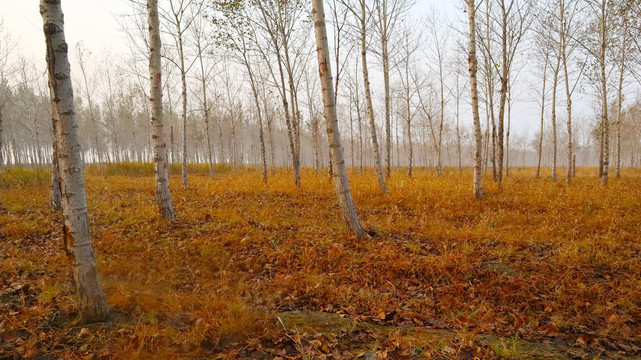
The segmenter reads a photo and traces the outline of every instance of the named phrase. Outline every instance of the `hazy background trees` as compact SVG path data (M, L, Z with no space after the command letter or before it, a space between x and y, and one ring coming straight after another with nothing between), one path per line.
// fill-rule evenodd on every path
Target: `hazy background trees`
M607 169L638 165L639 79L639 5L631 1L549 0L544 3L521 0L490 0L476 5L479 70L479 101L483 171L492 171L500 182L508 166L549 166L566 168L566 182L572 178L573 165L600 165L605 182ZM291 0L282 2L246 1L236 2L166 0L158 2L163 21L163 107L165 115L165 137L170 162L207 163L213 176L215 164L262 167L265 179L271 167L293 166L295 183L300 184L300 166L320 168L330 164L327 138L323 131L321 90L313 69L315 49L310 3ZM376 166L378 149L383 178L390 166L433 167L438 175L447 167L473 166L475 144L467 66L467 15L461 1L457 17L448 18L432 9L425 13L415 12L415 1L338 0L325 3L339 127L344 137L345 161L355 168ZM77 96L77 112L84 162L152 162L153 154L150 96L148 86L146 3L131 0L129 12L117 16L130 49L126 54L97 49L85 43L72 44L70 53ZM53 156L44 68L37 59L24 58L15 40L19 35L0 31L0 118L2 163L11 164L49 164ZM526 110L537 121L533 124L515 127ZM371 108L367 102L366 80L370 81ZM363 48L370 61L363 68Z

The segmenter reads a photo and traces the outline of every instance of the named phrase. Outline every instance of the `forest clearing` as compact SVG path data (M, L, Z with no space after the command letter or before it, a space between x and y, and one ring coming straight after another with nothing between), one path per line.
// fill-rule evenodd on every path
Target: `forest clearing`
M640 324L641 229L639 223L641 180L639 171L629 170L605 189L592 174L597 169L580 169L572 186L550 182L547 168L546 178L534 179L534 169L515 169L500 190L490 185L482 202L469 195L470 171L447 170L441 178L432 170L418 170L410 181L402 171L394 171L389 181L390 195L379 192L373 171L350 173L354 199L364 226L374 234L370 240L358 240L341 225L333 188L326 174L315 174L313 169L304 169L301 189L290 187L292 171L277 168L269 184L262 183L259 170L247 169L235 173L220 167L217 179L209 179L206 166L194 167L188 190L179 186L180 176L170 177L178 218L175 222L162 221L156 214L151 167L132 164L87 167L87 198L101 280L113 313L111 322L86 326L75 323L75 297L67 257L62 249L60 215L49 207L49 174L42 170L7 169L0 178L2 201L0 255L2 316L0 354L8 358L122 358L161 358L354 359L370 352L382 359L445 358L519 359L624 358L639 356Z
M0 14L0 360L197 359L327 360L641 359L641 2L637 0L203 0L42 0L6 2Z

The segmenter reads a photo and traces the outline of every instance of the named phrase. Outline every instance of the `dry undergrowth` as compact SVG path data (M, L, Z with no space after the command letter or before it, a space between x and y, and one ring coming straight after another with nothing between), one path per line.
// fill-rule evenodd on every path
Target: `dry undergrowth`
M570 186L543 178L534 180L532 169L515 170L500 190L486 178L486 198L478 203L470 194L471 174L451 171L439 179L432 170L418 170L412 180L399 170L389 180L390 196L379 193L373 172L351 174L352 191L363 223L378 234L370 241L358 241L342 227L328 176L304 170L302 189L294 188L291 173L278 169L266 186L257 171L225 172L213 180L205 176L192 176L189 189L182 188L179 178L171 178L173 198L180 220L170 224L156 216L153 179L144 169L132 176L108 175L119 171L112 169L89 168L87 179L89 209L101 277L115 316L111 323L82 327L74 323L74 297L69 276L69 264L61 248L60 217L49 208L47 180L0 178L0 253L0 358L163 358L189 357L222 358L350 358L358 355L358 343L388 358L473 358L522 357L507 344L490 344L478 340L481 333L545 343L562 342L597 353L608 350L624 355L638 354L641 335L641 173L632 169L603 189L591 170L579 169L580 176ZM290 310L311 310L342 314L356 324L378 324L402 328L421 327L452 330L455 339L445 344L400 341L392 334L359 328L347 329L339 335L285 332L273 314Z

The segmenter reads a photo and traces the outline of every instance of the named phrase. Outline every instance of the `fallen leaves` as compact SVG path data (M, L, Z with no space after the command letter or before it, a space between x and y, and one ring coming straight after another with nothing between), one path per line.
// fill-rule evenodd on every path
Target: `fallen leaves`
M378 233L373 241L357 241L341 226L331 183L311 171L304 173L303 189L293 189L286 172L275 174L266 186L255 173L219 174L219 178L193 177L190 189L182 189L176 179L171 179L180 220L169 224L156 218L152 177L87 176L90 215L102 281L119 321L99 327L77 328L73 322L75 301L67 263L59 245L59 216L48 208L46 182L35 188L0 189L0 195L7 208L0 216L0 304L0 357L22 358L43 353L65 356L108 358L114 356L178 357L184 356L299 359L306 354L325 359L353 359L368 352L380 358L399 359L425 357L492 360L497 354L483 334L521 337L529 341L569 344L584 355L602 352L639 353L641 314L638 309L638 282L641 229L638 225L640 179L628 177L601 189L593 178L579 178L560 195L559 186L516 172L499 193L490 185L482 207L469 195L469 178L450 174L437 179L427 171L416 172L414 181L399 185L404 176L397 172L390 180L391 195L380 195L373 174L352 174L353 195L363 222ZM348 322L336 336L323 335L323 324L314 324L316 331L286 331L272 322L274 312L303 309L337 314ZM417 346L402 336L367 330L367 326L389 327L403 331L416 328L441 329L454 335L445 345L433 340Z

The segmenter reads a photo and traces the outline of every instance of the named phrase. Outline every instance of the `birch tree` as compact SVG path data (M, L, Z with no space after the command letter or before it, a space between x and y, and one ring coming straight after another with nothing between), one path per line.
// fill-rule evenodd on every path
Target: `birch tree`
M276 57L278 71L276 75L268 61L269 70L281 98L286 122L291 157L294 170L294 182L297 187L301 187L300 168L300 114L297 110L298 106L296 95L296 89L293 77L293 67L289 53L288 45L300 14L303 8L300 3L293 1L263 1L255 0L251 3L256 6L259 11L259 19L256 23L262 31L266 33ZM257 47L264 59L269 59L266 49Z
M357 22L357 26L360 36L361 66L366 104L366 115L369 121L370 132L372 141L376 171L379 187L383 193L389 193L386 183L384 173L375 121L369 73L368 57L367 59L368 50L367 29L370 17L368 17L366 0L357 0L357 4L342 2L346 7L351 10L354 17Z
M434 137L437 156L437 174L440 178L442 174L442 153L443 131L445 116L445 105L446 101L445 96L445 60L449 44L448 41L448 33L443 30L447 27L434 10L433 14L428 23L433 45L432 50L436 56L439 97L439 108L438 129L435 131L430 117L430 123Z
M600 71L601 98L602 102L601 114L603 145L603 170L601 179L604 186L608 185L610 154L610 129L608 109L607 77L606 68L606 51L608 47L608 22L607 20L609 7L608 6L608 0L600 0L598 8L599 10L599 31L600 39L599 56L598 60Z
M397 27L407 13L415 3L415 0L374 0L375 27L381 43L380 54L383 67L383 73L385 97L385 147L386 151L385 162L386 166L385 171L385 177L389 178L391 171L391 144L392 140L391 127L391 113L390 64L391 58L389 42ZM361 0L364 4L365 0Z
M504 163L505 146L504 142L505 134L505 123L506 109L511 73L514 62L519 46L524 38L530 24L531 8L529 0L498 0L499 6L498 26L500 30L501 54L500 62L492 58L492 64L498 67L496 70L499 75L501 85L500 94L497 139L497 160L498 164L497 175L499 186L502 184ZM496 64L500 63L500 67Z
M196 51L196 56L198 60L199 70L198 76L200 81L201 96L199 100L203 117L205 128L205 133L207 152L207 161L209 168L210 177L214 178L215 174L213 165L214 159L212 149L211 128L210 124L211 118L212 103L208 96L208 89L207 84L213 80L216 62L212 61L213 57L211 54L211 42L207 41L208 31L205 16L197 15L191 28L192 32L192 37Z
M469 55L468 60L470 77L471 101L473 116L475 138L474 169L473 192L476 198L479 199L483 197L482 182L482 160L481 156L482 150L482 137L480 121L478 98L478 82L477 78L478 68L478 62L476 48L476 18L477 8L475 4L475 0L464 0L467 7L469 30Z
M312 0L313 7L312 12L316 37L319 72L323 96L324 112L326 123L328 139L330 145L331 159L334 163L334 183L343 219L351 230L354 232L357 238L369 238L369 235L361 225L352 198L345 164L338 123L332 76L330 64L330 57L323 4L323 0Z
M163 123L162 85L161 54L162 43L160 33L160 27L158 7L158 0L147 0L148 23L149 35L149 60L150 82L151 122L153 132L152 137L154 145L154 159L156 190L156 198L162 218L169 220L175 220L175 215L169 185L169 176L166 146Z
M537 165L536 178L540 178L541 165L543 150L544 124L546 105L546 92L547 82L548 76L547 76L550 63L550 51L548 47L544 47L542 55L544 59L543 68L542 80L541 101L540 105L541 109L540 116L540 130L537 149L538 157Z
M255 73L256 60L257 58L254 50L255 46L251 39L255 39L255 30L249 22L242 20L249 16L247 5L239 2L235 3L215 4L214 7L223 17L214 21L219 27L224 29L220 37L221 42L225 43L234 53L235 58L244 68L248 77L258 120L260 149L264 183L268 181L267 162L264 129L263 122L264 112L261 106L258 79Z
M190 59L186 59L186 35L197 18L202 6L194 0L169 0L169 10L161 9L163 18L168 27L168 33L172 35L177 53L179 59L175 60L169 58L176 66L179 70L182 88L181 99L182 97L182 113L181 117L182 121L182 164L181 168L182 182L183 186L188 187L187 164L188 149L187 146L187 107L188 101L187 74L195 63L196 58Z
M76 287L79 318L83 323L100 322L105 321L109 315L109 309L105 295L99 283L95 254L91 239L85 191L85 186L78 132L78 125L75 117L74 98L68 54L68 46L65 40L63 14L60 0L41 0L40 7L46 44L53 127L57 149L64 224L65 245L73 261L73 275Z

